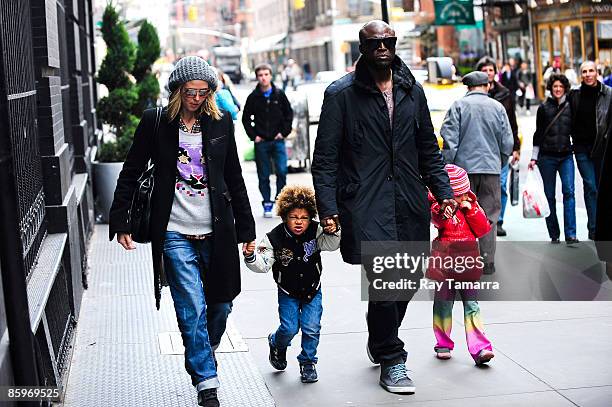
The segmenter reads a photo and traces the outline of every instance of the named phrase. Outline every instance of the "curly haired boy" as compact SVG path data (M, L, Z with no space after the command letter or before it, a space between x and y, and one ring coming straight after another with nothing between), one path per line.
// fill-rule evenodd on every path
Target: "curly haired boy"
M320 251L333 251L339 248L340 233L336 226L328 226L324 228L314 219L317 215L314 191L310 187L295 185L285 186L277 198L276 205L277 214L282 218L282 222L268 233L258 245L256 252L254 245L247 248L244 253L246 266L253 271L263 273L271 270L278 287L278 297L280 326L275 333L270 334L268 338L270 348L269 361L276 370L284 370L287 366L286 349L301 327L302 332L301 351L297 358L300 365L301 382L306 383L316 382L318 378L315 366L317 359L316 353L320 335L322 307L321 280L322 265Z

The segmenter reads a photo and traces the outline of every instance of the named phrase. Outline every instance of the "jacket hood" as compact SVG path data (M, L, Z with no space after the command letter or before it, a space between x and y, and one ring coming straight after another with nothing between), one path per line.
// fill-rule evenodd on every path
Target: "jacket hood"
M415 83L415 79L409 68L405 64L397 55L391 64L391 68L393 73L393 84L403 87L407 90L410 90ZM374 80L368 68L364 59L360 56L356 64L355 70L354 83L358 86L366 90L373 92L379 92Z

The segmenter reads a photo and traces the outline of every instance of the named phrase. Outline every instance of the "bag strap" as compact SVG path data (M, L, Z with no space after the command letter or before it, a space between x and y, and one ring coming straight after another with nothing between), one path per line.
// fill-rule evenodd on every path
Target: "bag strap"
M562 109L559 110L547 127L544 132L542 138L544 138L547 134L549 130L550 130L552 126L557 120L567 107L569 103L567 100Z

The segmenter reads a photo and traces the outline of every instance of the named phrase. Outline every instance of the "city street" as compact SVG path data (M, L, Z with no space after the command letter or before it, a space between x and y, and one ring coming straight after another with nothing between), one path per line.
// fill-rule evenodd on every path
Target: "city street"
M456 348L450 361L441 361L434 358L431 301L412 301L399 334L409 351L407 365L418 388L413 396L386 393L378 384L379 368L370 363L365 352L367 333L364 314L368 304L360 300L360 268L343 263L338 252L323 254L323 315L318 368L320 380L314 384L301 384L296 356L299 352L299 336L288 350L288 368L282 373L269 366L267 337L278 325L276 286L271 275L255 274L242 267L242 292L235 301L228 332L218 353L221 380L220 399L222 406L436 406L454 406L460 404L479 406L607 406L612 396L612 367L607 356L612 347L607 339L612 328L612 308L605 302L482 302L481 306L487 334L493 343L495 357L488 367L477 368L468 354L464 340L462 310L459 303L454 310ZM148 246L139 246L135 252L125 252L114 242L107 242L107 225L97 225L90 251L90 288L85 292L64 406L102 405L196 405L195 393L183 368L182 348L168 289L164 289L161 312L154 309ZM520 206L507 207L507 240L548 240L544 221L523 219ZM262 217L254 162L243 162L243 171L260 238L279 222L280 218L266 219ZM525 169L529 158L535 119L534 115L520 115L519 121L524 140L521 170ZM577 192L579 239L586 240L586 218L581 192ZM289 174L288 183L312 184L310 173ZM239 121L236 126L239 150L243 151L249 146ZM497 263L497 274L513 274L513 262ZM252 84L239 86L239 99L244 100ZM317 128L313 125L310 136L314 140Z

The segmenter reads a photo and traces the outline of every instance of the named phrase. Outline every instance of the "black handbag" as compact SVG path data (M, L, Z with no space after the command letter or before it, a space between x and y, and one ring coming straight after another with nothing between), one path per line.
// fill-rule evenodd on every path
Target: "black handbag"
M133 195L129 213L129 219L131 235L132 240L139 243L149 243L151 240L150 227L151 205L151 199L154 186L154 171L155 167L151 159L148 161L147 167L137 181L137 185ZM158 107L156 111L156 115L154 131L154 140L157 141L162 108Z

